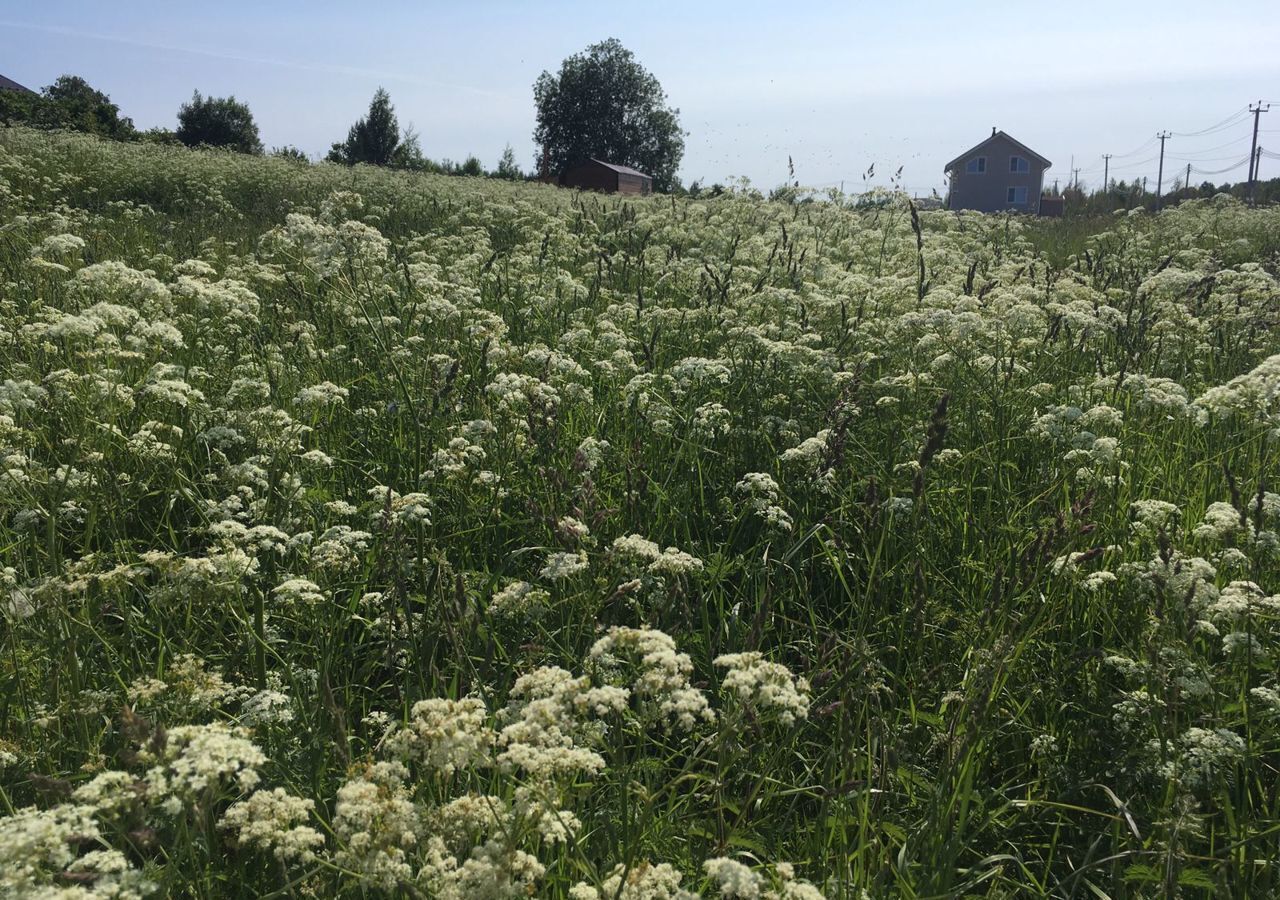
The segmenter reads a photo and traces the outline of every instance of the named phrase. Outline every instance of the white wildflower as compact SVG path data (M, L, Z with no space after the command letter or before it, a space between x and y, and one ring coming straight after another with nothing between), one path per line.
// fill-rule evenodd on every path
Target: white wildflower
M545 609L551 599L549 593L525 581L512 581L494 594L488 609L490 615L508 618L535 616Z
M587 570L589 566L587 554L581 550L577 552L558 552L550 554L539 574L541 578L550 581L564 580Z
M273 599L287 607L309 607L321 604L325 601L325 595L316 583L304 578L290 578L277 585L272 591Z
M252 726L259 725L285 724L292 721L295 716L292 699L288 694L268 688L257 692L245 699L242 705L240 719L242 723Z
M307 409L322 409L335 407L345 403L349 395L349 390L327 381L304 388L295 396L294 401L297 406Z
M313 801L290 795L280 787L270 791L262 790L254 792L245 800L232 804L221 817L219 827L236 833L239 846L250 846L262 851L269 851L283 862L309 862L315 858L316 850L324 845L324 837L315 829L305 824L310 818L314 805Z
M740 900L757 900L762 897L763 879L750 868L736 861L723 857L706 860L702 866L708 877L716 883L722 897Z
M784 725L791 726L799 719L807 718L810 704L808 682L802 678L797 678L783 665L765 660L760 652L754 652L720 655L714 661L714 665L728 669L721 683L742 705L762 718L775 718Z
M603 671L616 670L626 664L633 672L629 687L650 716L671 722L684 730L692 730L699 721L711 722L715 720L704 695L689 684L692 663L688 655L677 652L674 640L660 630L614 627L591 647L589 656L598 669Z
M401 760L419 762L428 769L446 776L485 763L497 736L488 724L488 712L483 702L476 698L465 698L456 701L442 698L431 698L414 703L408 723L393 728L384 739L385 751Z
M242 730L230 728L220 722L207 725L186 725L167 730L165 744L160 754L160 762L146 773L143 779L154 797L168 797L163 807L167 813L176 814L187 801L193 801L206 793L235 785L241 791L252 790L259 781L258 767L267 761L260 749L245 737Z

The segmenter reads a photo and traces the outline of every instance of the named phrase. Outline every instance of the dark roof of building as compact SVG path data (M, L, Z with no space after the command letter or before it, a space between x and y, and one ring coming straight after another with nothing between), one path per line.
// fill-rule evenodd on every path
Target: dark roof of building
M34 94L36 92L15 81L0 74L0 90L3 90Z
M964 160L998 137L1002 137L1030 156L1041 162L1046 169L1051 167L1051 162L1001 130L993 132L990 136L946 164L944 172L951 171Z
M599 159L592 158L588 161L596 163L618 173L642 177L645 178L651 178L652 176L630 167L610 163Z

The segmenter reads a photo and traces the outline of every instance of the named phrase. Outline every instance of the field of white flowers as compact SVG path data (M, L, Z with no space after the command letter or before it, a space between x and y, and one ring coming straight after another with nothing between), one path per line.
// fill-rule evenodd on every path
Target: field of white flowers
M123 145L10 129L0 131L0 890L3 898L296 897L812 898L1275 896L1280 840L1280 209L1250 211L1225 198L1108 219L1086 234L1066 223L915 210L900 196L861 210L839 200L771 204L746 190L709 200L623 199L518 185Z

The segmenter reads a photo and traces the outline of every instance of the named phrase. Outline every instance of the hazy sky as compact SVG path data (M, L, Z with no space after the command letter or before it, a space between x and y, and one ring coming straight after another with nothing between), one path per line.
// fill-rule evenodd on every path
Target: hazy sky
M1280 101L1280 9L1273 0L1218 3L1146 2L1000 3L721 3L493 2L449 3L83 2L3 0L0 4L0 73L38 90L64 72L79 74L112 97L139 127L174 126L177 107L196 89L249 102L267 146L293 144L316 156L345 134L380 84L388 89L402 124L415 125L427 156L460 160L472 152L492 167L508 142L525 169L534 163L532 85L539 73L595 41L616 36L660 79L689 134L680 177L711 182L739 175L766 189L784 180L789 154L802 184L860 189L870 164L880 184L901 165L903 185L917 194L944 188L942 165L999 127L1054 162L1046 178L1069 180L1073 157L1083 183L1102 181L1102 153L1112 153L1115 177L1156 176L1154 133L1163 128L1178 133L1167 145L1166 183L1191 165L1207 174L1240 163L1233 171L1193 176L1194 182L1243 179L1251 120L1244 107L1257 99ZM1262 146L1280 149L1280 107L1262 118ZM1262 177L1280 175L1280 162L1263 159Z

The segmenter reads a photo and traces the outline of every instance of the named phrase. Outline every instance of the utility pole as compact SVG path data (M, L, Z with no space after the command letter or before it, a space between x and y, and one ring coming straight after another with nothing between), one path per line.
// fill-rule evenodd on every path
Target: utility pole
M1079 190L1079 178L1078 178L1080 170L1079 168L1073 168L1073 187L1077 190Z
M1109 161L1113 154L1103 154L1104 164L1104 171L1103 192L1105 195L1109 190Z
M1191 186L1190 182L1191 180L1191 170L1192 168L1191 163L1187 163L1186 175L1184 185L1184 189L1189 189Z
M1248 200L1251 206L1254 202L1257 167L1255 161L1257 157L1257 140L1260 114L1269 111L1270 105L1264 106L1260 99L1256 106L1250 105L1248 111L1254 115L1254 121L1252 143L1250 156Z
M1157 136L1161 142L1156 195L1156 208L1158 211L1161 207L1163 165L1165 142L1172 134L1166 131L1161 131Z

